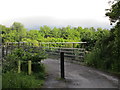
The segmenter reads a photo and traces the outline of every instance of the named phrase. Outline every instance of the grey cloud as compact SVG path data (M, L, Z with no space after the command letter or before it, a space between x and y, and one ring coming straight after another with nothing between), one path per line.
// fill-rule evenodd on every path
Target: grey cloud
M120 1L120 0L114 0L116 1Z
M39 29L40 26L47 25L51 27L56 27L54 26L59 27L64 27L70 25L73 27L79 27L77 26L86 27L93 27L98 28L99 27L108 29L112 26L109 25L109 22L103 21L101 22L96 20L88 19L60 19L52 17L46 17L48 16L44 17L46 16L41 17L37 16L39 17L28 17L13 19L16 21L20 22L24 24L26 28L33 29Z

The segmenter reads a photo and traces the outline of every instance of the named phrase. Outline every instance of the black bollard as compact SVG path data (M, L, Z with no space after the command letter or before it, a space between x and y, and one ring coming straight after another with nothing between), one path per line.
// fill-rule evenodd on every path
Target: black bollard
M64 75L65 77L64 72L64 52L61 52L60 55L61 61L60 59L61 68L60 66L61 70L61 78L64 79L65 79Z

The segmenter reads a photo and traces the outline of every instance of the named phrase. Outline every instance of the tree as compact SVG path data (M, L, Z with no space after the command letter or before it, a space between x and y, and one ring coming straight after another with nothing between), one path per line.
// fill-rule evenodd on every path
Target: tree
M105 9L109 12L106 13L106 16L108 16L111 22L111 25L113 23L120 22L120 1L114 1L112 2L113 4L110 9Z
M18 32L24 29L24 25L18 22L14 22L11 27L11 30L16 30Z
M42 26L44 27L40 27L40 32L42 35L42 36L46 38L51 36L51 28L46 25Z
M60 29L59 29L55 27L52 29L52 37L59 38L60 36Z
M11 29L3 25L0 25L0 32L1 36L0 34L2 42L3 43L10 40L13 41L11 34L10 36L11 30Z
M88 64L97 68L99 68L109 71L113 71L111 72L118 73L119 75L120 71L120 1L114 1L110 9L107 9L106 16L108 16L110 20L111 24L113 24L114 22L115 26L110 30L110 34L107 30L103 30L100 28L97 29L96 35L98 39L96 43L94 48L91 53L88 54L86 58L86 63L88 63Z
M42 34L37 30L29 30L31 31L27 31L27 33L26 37L32 40L35 40L40 41L44 38L40 35Z
M110 9L107 9L108 13L107 11L106 16L108 16L111 22L112 23L116 23L116 24L111 30L111 35L113 38L114 39L113 44L114 45L113 48L113 55L114 55L116 59L116 63L118 63L118 66L116 67L120 67L120 1L116 1L116 0L113 2L113 4Z
M25 30L24 25L18 22L14 22L11 27L11 30L14 31L15 29L16 33L15 32L16 36L15 40L16 39L15 41L20 42L18 41L22 41L22 37L23 39L26 35L26 28Z

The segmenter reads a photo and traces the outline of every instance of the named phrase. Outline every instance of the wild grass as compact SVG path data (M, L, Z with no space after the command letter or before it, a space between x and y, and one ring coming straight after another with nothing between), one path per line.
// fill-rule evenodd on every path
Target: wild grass
M37 73L33 73L30 75L26 74L28 73L23 72L19 73L11 71L7 72L2 74L2 88L39 88L44 84L45 74L44 67L40 67L44 69L43 70Z

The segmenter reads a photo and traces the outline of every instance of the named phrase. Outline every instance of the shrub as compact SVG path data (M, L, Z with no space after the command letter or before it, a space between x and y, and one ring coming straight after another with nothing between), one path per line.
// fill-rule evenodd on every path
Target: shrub
M105 37L100 39L96 44L92 51L86 55L85 60L86 64L90 66L94 66L93 67L108 71L114 73L119 74L120 72L119 65L120 67L120 62L119 51L118 53L119 49L118 47L117 49L117 44L113 42L116 42L110 38L112 37L110 35L109 37Z
M44 83L45 73L45 69L43 64L39 63L37 62L39 62L47 56L44 56L45 53L40 51L39 53L37 50L35 51L32 49L28 49L30 50L25 51L21 48L18 48L14 50L13 49L12 53L5 57L5 59L3 63L3 67L2 86L4 88L39 88ZM27 73L25 73L29 70L27 70L28 66L27 65L28 63L24 61L28 61L26 60L31 60L32 62L32 71L33 71L31 75L27 75ZM15 73L17 72L18 64L17 66L18 60L21 60L21 68L22 72L20 73Z
M12 53L6 56L4 61L3 62L3 72L9 71L12 70L16 71L17 67L18 69L17 63L18 65L18 60L25 61L31 60L33 64L34 63L39 64L37 63L41 61L41 60L46 58L47 56L44 51L37 50L31 49L25 49L25 50L21 48L17 48L13 50ZM22 65L22 70L25 71L27 70L27 64L29 63L25 62L26 63L22 62L21 67ZM38 66L39 68L39 65Z

